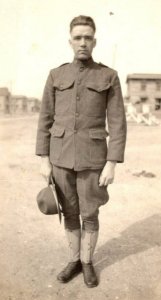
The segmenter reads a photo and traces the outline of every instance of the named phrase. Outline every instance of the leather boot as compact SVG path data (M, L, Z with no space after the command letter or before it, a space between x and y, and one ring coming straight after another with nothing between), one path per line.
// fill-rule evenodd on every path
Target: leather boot
M94 287L98 285L98 281L96 275L92 262L93 255L97 241L98 237L98 231L96 231L88 232L84 230L82 231L81 244L81 257L82 265L84 280L85 284L89 287Z
M69 248L69 259L70 261L66 267L58 274L57 278L60 282L65 283L69 281L74 277L79 274L82 270L82 265L80 259L80 248L81 230L79 229L75 230L65 230Z
M96 275L92 262L90 263L82 263L82 267L84 279L85 284L90 288L95 287L98 285L98 281Z
M67 266L58 274L57 278L60 282L65 283L66 283L72 279L79 274L82 270L82 265L80 259L79 261L73 262L69 262Z

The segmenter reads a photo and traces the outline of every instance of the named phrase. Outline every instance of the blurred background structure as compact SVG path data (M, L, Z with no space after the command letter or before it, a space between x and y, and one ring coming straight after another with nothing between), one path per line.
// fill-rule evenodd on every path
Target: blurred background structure
M1 9L0 12L0 64L1 68L0 77L0 87L7 87L9 91L12 95L25 95L36 98L41 99L44 86L49 70L73 59L73 54L68 42L69 34L69 24L72 18L78 15L83 14L89 15L94 18L97 28L96 34L97 44L93 54L95 61L100 62L117 70L120 78L125 99L127 95L126 79L128 74L138 73L145 74L161 74L161 62L160 58L161 48L161 0L155 0L96 0L72 0L68 1L64 0L33 0L24 1L14 0L7 1L0 0Z
M34 113L39 112L40 108L40 100L36 98L32 97L30 97L30 98L23 95L12 95L6 86L5 88L0 88L0 115L13 115L30 113Z

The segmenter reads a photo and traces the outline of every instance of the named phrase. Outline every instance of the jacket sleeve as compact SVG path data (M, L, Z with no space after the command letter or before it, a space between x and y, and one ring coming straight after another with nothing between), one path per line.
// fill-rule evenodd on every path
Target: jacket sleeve
M49 130L51 127L54 121L54 106L55 108L54 101L54 93L53 78L53 74L50 72L47 79L44 90L43 95L40 112L38 124L37 134L36 145L36 155L49 155L50 143L50 134Z
M126 121L125 112L122 94L119 78L117 74L117 72L116 71L112 79L111 86L109 90L107 101L107 119L109 135L109 137L107 159L109 161L123 162L124 160L124 155L126 140L126 136L127 128Z

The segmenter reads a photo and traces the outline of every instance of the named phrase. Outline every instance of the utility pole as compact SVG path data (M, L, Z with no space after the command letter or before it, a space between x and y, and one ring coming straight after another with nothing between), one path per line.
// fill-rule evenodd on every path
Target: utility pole
M115 68L117 53L117 46L118 48L117 42L112 42L112 68ZM113 23L114 18L115 14L113 11L111 11L107 14L109 14L110 20L110 24L112 29L114 28Z
M9 108L9 112L12 116L13 109L12 96L13 85L13 81L11 80L10 79L8 83L9 93L9 104L8 102Z

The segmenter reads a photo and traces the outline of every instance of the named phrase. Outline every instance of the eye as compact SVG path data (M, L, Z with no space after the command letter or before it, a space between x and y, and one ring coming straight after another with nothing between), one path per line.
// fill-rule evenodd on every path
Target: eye
M77 40L81 40L81 36L76 36L72 39Z
M85 36L85 39L88 41L92 41L93 40L93 36Z

